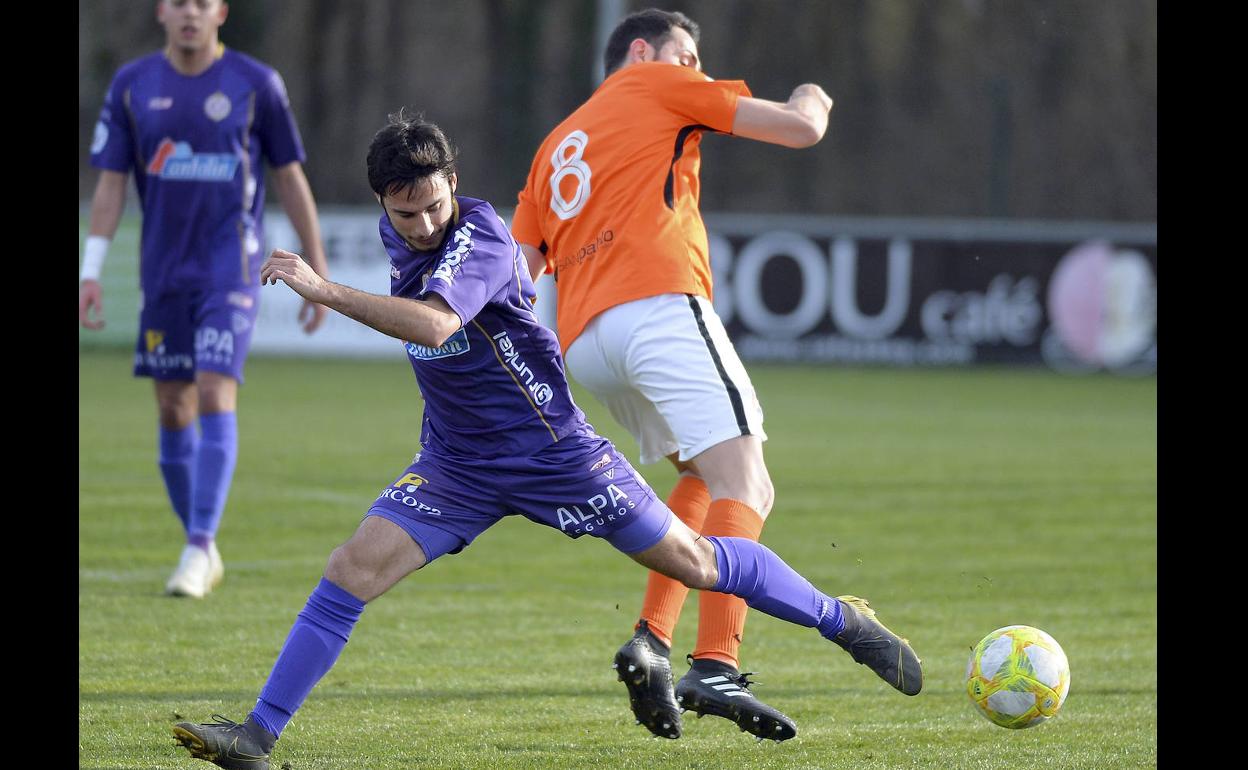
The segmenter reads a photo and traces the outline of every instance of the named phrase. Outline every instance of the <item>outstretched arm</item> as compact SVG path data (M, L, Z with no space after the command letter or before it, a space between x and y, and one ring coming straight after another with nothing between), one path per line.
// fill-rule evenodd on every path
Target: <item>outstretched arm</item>
M299 238L310 265L320 276L328 278L329 272L321 237L314 198L300 163L296 161L273 170L274 185L280 202ZM326 314L325 308L312 302L305 302L299 313L299 321L303 324L305 333L313 333L322 323Z
M819 142L826 131L832 100L820 86L813 84L803 84L794 89L788 101L783 103L742 96L738 100L732 131L734 135L794 148L806 148Z
M99 276L108 245L115 234L124 208L126 188L126 174L110 170L101 170L91 204L87 247L80 281L79 322L88 329L97 330L104 327L102 292Z
M261 267L261 284L276 284L279 279L307 301L326 306L389 336L433 348L439 347L464 324L455 311L437 294L430 294L428 300L416 300L403 297L375 295L329 281L316 273L299 255L276 248Z

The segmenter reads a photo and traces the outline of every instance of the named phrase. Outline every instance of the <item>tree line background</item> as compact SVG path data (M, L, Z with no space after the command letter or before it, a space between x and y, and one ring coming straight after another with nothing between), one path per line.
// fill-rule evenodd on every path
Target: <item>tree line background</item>
M756 97L782 101L802 82L820 83L835 101L827 134L818 146L798 151L712 134L703 139L703 211L884 216L940 216L1155 221L1157 216L1157 1L1145 0L672 0L666 3L620 0L623 13L654 6L683 11L700 24L703 69L716 79L743 79ZM371 205L363 161L370 138L401 105L413 105L443 127L460 150L460 190L509 210L525 180L532 155L548 131L591 94L596 84L596 0L235 0L220 35L225 43L277 67L285 80L308 156L305 168L319 204ZM155 20L155 2L79 0L79 200L89 200L96 179L87 150L108 82L121 63L164 46L163 30Z

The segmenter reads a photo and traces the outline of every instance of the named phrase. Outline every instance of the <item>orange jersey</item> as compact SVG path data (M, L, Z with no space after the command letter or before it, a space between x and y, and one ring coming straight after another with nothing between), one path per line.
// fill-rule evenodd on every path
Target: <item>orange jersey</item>
M594 316L611 307L657 294L682 293L711 297L712 285L707 234L699 212L700 141L703 130L731 133L738 97L752 95L743 81L714 81L692 68L649 61L625 66L606 79L590 98L549 134L535 156L524 190L519 195L511 229L517 241L540 247L557 282L557 331L564 352Z

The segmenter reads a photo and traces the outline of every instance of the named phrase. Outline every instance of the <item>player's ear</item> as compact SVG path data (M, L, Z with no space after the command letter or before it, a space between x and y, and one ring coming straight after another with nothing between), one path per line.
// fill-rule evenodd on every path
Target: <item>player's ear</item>
M382 203L382 198L380 194L375 192L374 195L378 203L384 206L384 203Z
M217 25L219 26L225 23L229 10L228 3L222 2L218 14Z
M628 55L628 63L642 62L647 61L647 51L652 48L643 38L636 38L629 44Z
M452 172L448 178L449 185L451 194L454 195L456 191L457 187L457 172Z

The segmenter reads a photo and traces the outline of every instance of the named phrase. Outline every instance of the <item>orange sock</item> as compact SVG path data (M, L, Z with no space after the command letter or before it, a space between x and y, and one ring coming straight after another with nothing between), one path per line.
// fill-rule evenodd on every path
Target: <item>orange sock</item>
M672 636L689 589L680 582L651 570L640 617L648 622L650 630L662 641L670 647L672 643ZM700 531L706 518L710 499L709 492L704 482L696 476L681 475L666 501L668 506L679 519L696 532Z
M707 658L726 663L735 667L739 665L738 652L741 642L748 608L743 599L730 595L703 590L699 597L699 620L696 646L692 654L694 658ZM744 538L757 542L765 521L754 509L739 501L731 499L717 499L710 503L702 534L708 536L727 536Z

